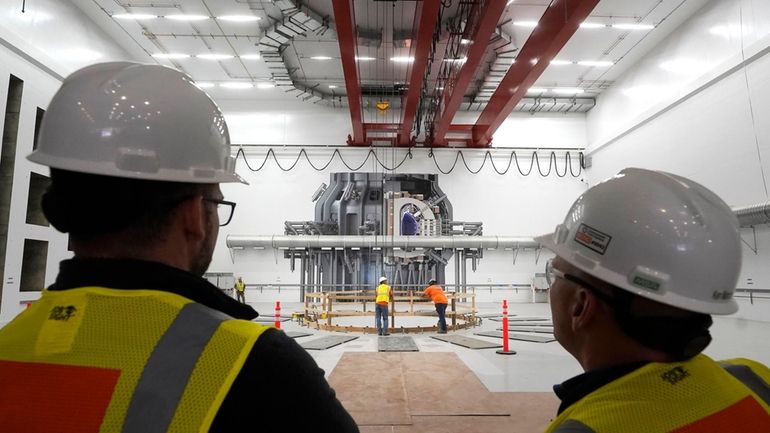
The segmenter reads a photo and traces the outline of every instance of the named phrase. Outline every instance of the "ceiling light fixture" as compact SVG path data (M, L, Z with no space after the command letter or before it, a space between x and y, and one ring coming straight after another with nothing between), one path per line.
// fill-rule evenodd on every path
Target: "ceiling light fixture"
M578 61L578 64L583 66L602 67L609 67L614 65L614 62L610 61L593 61L588 60L584 61Z
M573 64L573 61L567 60L562 60L554 59L550 61L551 66L552 65L558 65L556 66L563 65L569 65Z
M231 89L246 89L251 88L253 87L252 83L246 82L226 82L218 84L221 87Z
M276 86L272 83L266 82L260 82L262 83L257 83L256 87L259 89L268 89L273 88Z
M513 24L515 26L521 27L534 28L538 25L536 21L514 21Z
M334 89L338 87L335 85L328 85L329 90L330 89Z
M443 61L446 62L463 63L467 61L467 57L462 57L460 58L444 58Z
M564 88L555 88L551 89L552 92L558 94L568 95L581 94L585 92L584 89L578 88L562 87Z
M650 24L628 23L620 23L616 24L613 24L612 27L617 29L626 30L650 30L655 28L655 26Z
M203 15L194 15L178 14L170 15L163 17L168 19L180 21L198 21L205 20L211 18L211 17Z
M358 61L371 61L376 59L374 57L362 56L361 57L357 56L354 58Z
M602 28L609 27L605 24L592 22L582 22L579 27L582 28L590 28L588 29L597 28Z
M116 14L112 15L113 18L120 19L127 19L140 20L153 19L158 17L156 15L148 14L140 14L124 13L122 14Z
M400 56L394 56L396 57L391 57L390 60L397 63L407 63L412 62L414 61L414 57Z
M461 45L468 45L472 43L472 40L463 38L460 42Z
M331 60L332 58L333 57L325 56L313 56L309 58L313 60Z
M215 86L215 84L210 82L196 82L195 85L199 88L203 89L204 88L211 88Z
M215 17L219 20L235 22L250 22L259 21L262 17L251 15L224 15L226 16L221 16Z
M209 60L219 60L232 59L234 56L226 54L208 53L204 54L195 55L197 59L198 58Z
M152 57L162 59L178 59L189 58L190 56L191 55L180 53L156 53L152 55Z
M548 91L548 89L547 88L531 87L529 89L528 87L527 93L544 93Z
M244 55L240 55L239 58L245 60L257 60L261 59L261 55L259 54L242 54Z

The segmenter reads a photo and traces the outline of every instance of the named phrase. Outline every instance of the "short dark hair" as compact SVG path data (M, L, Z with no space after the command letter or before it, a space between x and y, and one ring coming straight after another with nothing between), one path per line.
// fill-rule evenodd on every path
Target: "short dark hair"
M69 233L73 240L86 240L110 233L126 232L132 236L132 240L138 244L145 243L157 238L168 225L173 209L185 199L204 192L207 184L155 181L107 176L51 168L51 184L42 199L42 206L45 216L56 229L64 233Z
M613 293L611 305L616 321L623 332L628 336L644 346L664 352L674 360L680 361L688 359L702 352L711 343L711 336L708 330L713 322L710 315L685 310L640 297L620 288L613 286Z

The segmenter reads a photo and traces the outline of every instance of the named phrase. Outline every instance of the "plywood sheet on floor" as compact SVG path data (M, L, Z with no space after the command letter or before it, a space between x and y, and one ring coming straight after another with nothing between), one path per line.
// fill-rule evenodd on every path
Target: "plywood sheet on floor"
M316 339L304 342L300 344L300 345L307 350L324 350L347 342L358 338L357 336L337 335L329 335Z
M335 390L338 398L353 417L359 426L372 425L388 425L411 424L411 417L407 402L404 380L401 364L402 353L392 353L348 352L343 355L329 376L329 382Z
M491 393L455 353L424 352L414 353L350 353L344 354L329 377L330 384L335 388L338 397L357 422L362 433L399 433L542 432L556 413L559 401L552 393Z
M379 352L414 352L419 351L419 349L413 338L409 336L380 336L377 340Z
M460 335L436 335L430 337L437 340L443 341L471 349L476 349L497 348L502 347L502 345L479 339Z
M311 333L300 331L285 331L285 333L288 337L293 338L299 338L309 336L313 334Z

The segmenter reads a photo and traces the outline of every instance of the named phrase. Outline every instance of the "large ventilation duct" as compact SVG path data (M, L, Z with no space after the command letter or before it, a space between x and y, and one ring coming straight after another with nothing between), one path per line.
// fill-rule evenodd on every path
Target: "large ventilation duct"
M229 248L272 248L276 249L297 248L395 248L406 249L413 248L448 249L496 249L535 248L540 245L532 238L505 236L401 236L314 235L228 235L226 243Z
M763 203L745 207L735 208L733 210L739 221L740 227L749 227L764 224L770 224L770 202Z

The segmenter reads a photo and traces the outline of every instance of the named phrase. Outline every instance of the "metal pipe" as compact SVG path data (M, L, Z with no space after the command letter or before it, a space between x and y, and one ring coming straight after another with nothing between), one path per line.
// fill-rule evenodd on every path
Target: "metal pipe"
M739 221L740 227L749 227L757 225L770 223L770 202L766 202L754 205L738 208L734 208L733 211L738 219Z
M383 248L444 248L448 249L481 248L492 248L496 249L509 248L535 248L540 245L530 237L496 236L442 236L438 237L418 236L386 236L328 235L298 235L294 236L278 235L228 235L226 243L229 248L238 247L268 247L276 249L285 248L332 248L336 247Z

